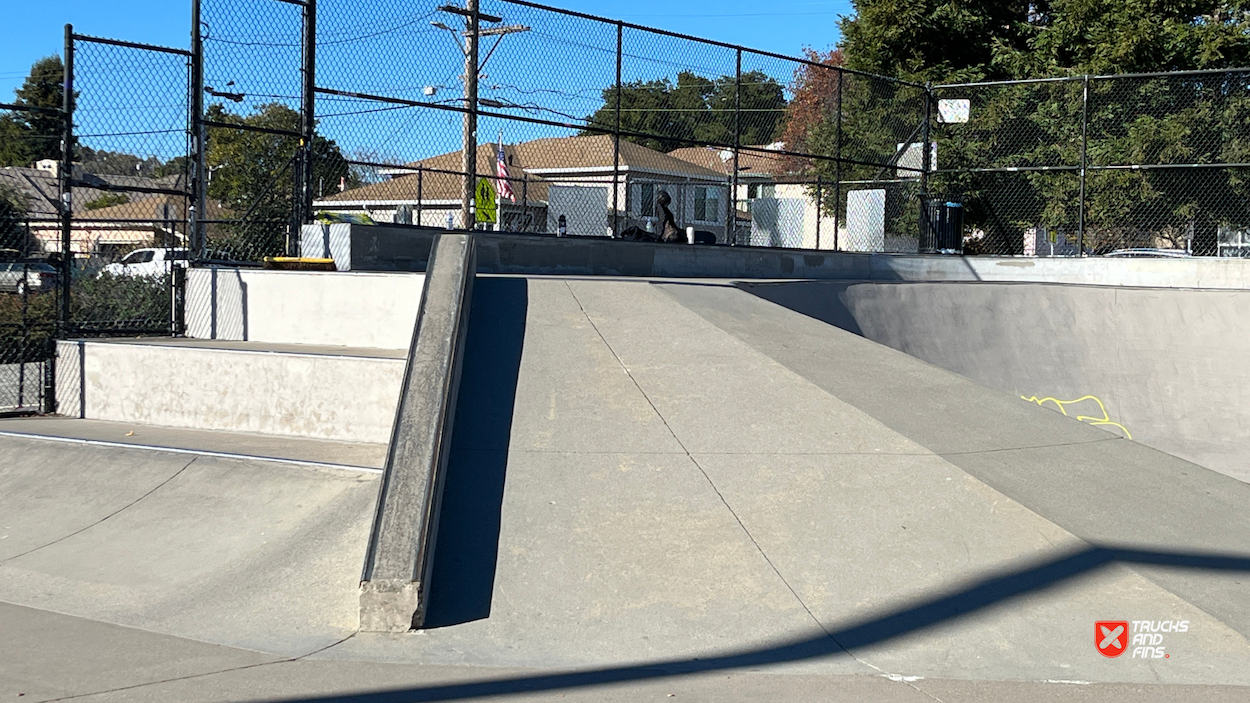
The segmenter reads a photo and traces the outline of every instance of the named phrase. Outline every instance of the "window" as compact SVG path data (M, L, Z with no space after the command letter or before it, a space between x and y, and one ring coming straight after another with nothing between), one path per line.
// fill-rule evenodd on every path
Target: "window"
M695 187L694 214L694 219L698 221L709 222L713 222L718 220L719 210L718 193L715 188L705 187Z
M774 197L775 191L775 184L769 183L761 184L757 183L748 184L748 199L765 198L769 198Z
M643 183L640 187L641 194L639 214L642 216L652 216L655 211L655 184Z

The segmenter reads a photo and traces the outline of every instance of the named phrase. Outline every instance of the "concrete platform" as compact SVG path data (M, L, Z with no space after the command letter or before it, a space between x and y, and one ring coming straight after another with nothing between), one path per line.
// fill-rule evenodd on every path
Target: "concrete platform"
M377 480L368 474L175 454L0 436L0 579L0 647L0 696L30 689L38 700L89 693L106 700L292 700L639 699L941 701L1246 700L1250 692L1250 485L1005 394L728 285L481 276L477 281L434 570L428 631L398 635L357 634L350 621ZM1188 621L1187 632L1166 635L1167 659L1105 658L1092 642L1096 620Z
M366 443L388 442L406 356L404 350L220 340L140 338L136 339L94 339L58 342L57 412L70 417L181 428L269 434Z

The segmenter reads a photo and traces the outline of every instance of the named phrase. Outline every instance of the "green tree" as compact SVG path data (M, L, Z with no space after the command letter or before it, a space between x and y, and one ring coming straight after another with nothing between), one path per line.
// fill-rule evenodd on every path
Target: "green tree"
M626 136L625 139L662 152L685 146L716 144L730 145L734 144L735 105L740 109L742 133L738 142L744 145L757 145L772 142L781 136L787 102L782 84L759 70L742 74L740 84L733 75L711 80L687 71L681 71L675 83L668 78L624 84L620 92L621 130L644 136ZM603 105L587 121L602 130L615 128L617 92L614 87L603 90ZM599 130L585 130L583 134L599 133Z
M1250 6L1245 0L1048 0L1027 5L1006 3L957 3L946 0L857 0L857 15L841 22L848 67L916 81L949 82L1151 72L1243 66L1250 62ZM936 97L969 99L972 119L967 124L932 125L941 169L957 171L930 177L929 193L963 196L967 225L985 235L980 245L996 253L1022 253L1024 237L1037 228L1074 238L1081 218L1080 177L1073 171L1024 171L1016 173L971 173L958 171L989 167L1074 167L1081 163L1083 81L939 90ZM1092 166L1241 163L1250 153L1250 79L1244 74L1092 80L1089 85L1088 163ZM1250 226L1247 181L1237 169L1091 171L1087 179L1084 212L1086 248L1097 253L1124 246L1182 246L1191 239L1197 251L1212 247L1219 225ZM896 86L853 76L846 83L841 126L843 154L876 163L907 136L906 126L890 119L908 112ZM807 141L826 151L836 148L837 116L810 128ZM843 167L842 178L883 178L881 169Z
M919 81L934 80L965 81L1007 77L995 61L996 52L1024 47L1030 6L1021 0L854 0L855 14L838 22L842 37L840 47L846 55L846 67L877 74Z
M1060 75L1066 73L1108 74L1169 71L1246 66L1250 60L1250 3L1238 0L1054 0L1047 3L1045 12L1035 14L1028 23L1021 25L1026 40L1024 45L996 46L996 62L1014 77L1024 78Z
M51 112L18 110L9 112L0 117L0 165L15 166L26 166L39 159L61 159L62 121L60 115ZM21 87L14 91L14 105L53 109L62 109L64 68L59 56L50 56L35 62Z
M218 232L210 246L226 249L232 256L249 259L282 253L294 203L295 161L300 142L298 137L247 130L214 127L209 130L206 154L206 165L210 172L208 196L220 202L232 216L241 219L239 223ZM214 122L274 130L299 131L300 114L279 102L261 106L252 114L244 116L229 112L220 104L213 104L206 111L206 119ZM312 147L314 162L313 183L322 178L337 183L341 175L348 174L348 187L355 187L347 161L334 141L315 135Z

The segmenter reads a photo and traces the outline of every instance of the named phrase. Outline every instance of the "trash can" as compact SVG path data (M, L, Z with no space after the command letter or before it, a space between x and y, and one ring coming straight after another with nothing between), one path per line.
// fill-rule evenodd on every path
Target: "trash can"
M922 230L920 251L923 253L962 254L963 228L963 203L942 199L929 200L925 213L926 225Z

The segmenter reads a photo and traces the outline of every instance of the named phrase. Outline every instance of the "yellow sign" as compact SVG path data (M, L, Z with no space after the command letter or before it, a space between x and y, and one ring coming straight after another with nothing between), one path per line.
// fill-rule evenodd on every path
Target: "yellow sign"
M476 222L493 223L497 221L497 194L494 186L489 179L483 178L478 181L475 192L475 200Z

